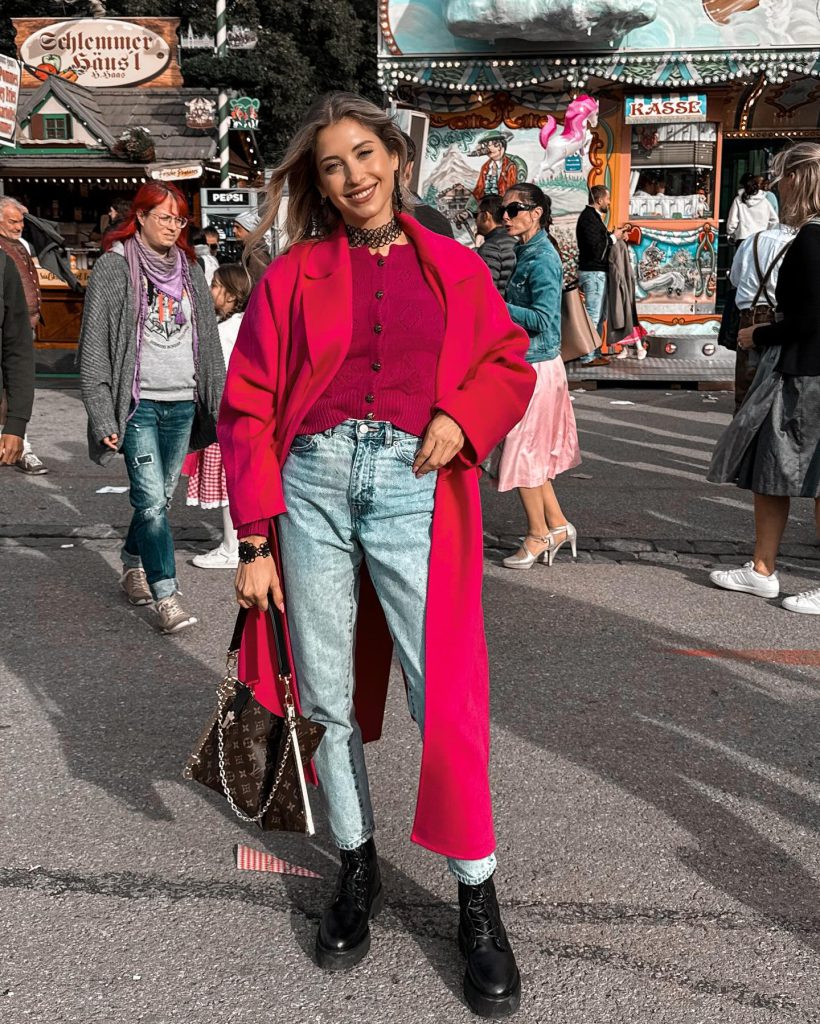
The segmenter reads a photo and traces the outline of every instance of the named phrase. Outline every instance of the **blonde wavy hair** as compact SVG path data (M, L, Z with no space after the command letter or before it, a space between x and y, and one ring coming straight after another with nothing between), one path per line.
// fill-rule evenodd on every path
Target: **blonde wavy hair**
M776 155L771 164L772 184L788 176L793 176L790 195L780 199L780 221L793 227L800 228L813 217L820 216L820 143L806 141L793 144Z
M292 139L280 163L274 168L260 212L260 224L250 235L245 251L249 252L262 241L269 230L274 230L284 191L287 185L288 205L284 229L288 248L305 240L326 238L336 227L342 218L331 202L323 202L317 185L316 146L318 134L321 130L346 118L354 119L378 136L389 152L399 156L399 179L401 183L407 158L407 149L401 130L387 113L369 100L351 92L332 92L316 100L305 115L304 123ZM401 185L404 201L411 201L410 193Z

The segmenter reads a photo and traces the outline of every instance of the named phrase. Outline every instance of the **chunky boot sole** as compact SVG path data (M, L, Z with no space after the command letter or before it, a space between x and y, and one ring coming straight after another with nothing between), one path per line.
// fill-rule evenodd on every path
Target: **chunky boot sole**
M468 976L465 976L464 985L464 992L465 998L471 1010L480 1017L493 1019L502 1018L513 1014L519 1009L521 996L520 983L519 977L518 986L510 995L499 997L491 997L479 991Z
M521 997L521 985L520 974L516 973L516 985L510 994L498 997L489 996L479 990L473 982L468 973L465 975L463 987L464 995L469 1007L475 1014L484 1018L495 1019L502 1018L513 1014L519 1009ZM465 959L467 954L462 936L459 931L458 941L459 949Z
M364 959L370 949L371 939L369 928L364 937L356 946L342 951L332 950L322 945L318 934L315 947L317 963L322 969L330 971L346 971L351 969ZM381 887L374 897L369 916L369 921L373 920L382 909L384 900L383 891Z

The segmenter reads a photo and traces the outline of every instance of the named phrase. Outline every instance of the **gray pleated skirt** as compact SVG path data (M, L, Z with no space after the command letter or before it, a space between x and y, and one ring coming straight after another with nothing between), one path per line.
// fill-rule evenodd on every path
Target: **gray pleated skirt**
M799 377L782 375L775 369L780 350L769 348L762 358L756 377L740 410L717 444L707 478L713 483L730 482L759 494L778 496L820 498L820 376Z

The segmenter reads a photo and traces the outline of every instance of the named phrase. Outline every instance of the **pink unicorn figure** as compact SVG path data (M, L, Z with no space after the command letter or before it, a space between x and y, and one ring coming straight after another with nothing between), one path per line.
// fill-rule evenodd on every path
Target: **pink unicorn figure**
M554 117L549 116L539 135L540 144L546 152L540 166L532 179L533 182L555 177L564 161L569 156L575 154L582 156L586 154L593 137L590 128L594 128L598 122L599 103L591 95L583 94L570 102L565 113L562 131L558 132L559 125Z

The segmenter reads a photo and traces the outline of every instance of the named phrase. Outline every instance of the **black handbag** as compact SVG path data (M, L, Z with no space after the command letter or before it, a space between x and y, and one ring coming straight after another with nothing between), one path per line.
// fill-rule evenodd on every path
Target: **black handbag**
M217 692L217 706L184 769L184 777L199 783L223 795L240 821L257 824L263 830L295 831L313 835L315 831L305 774L325 731L324 726L296 713L293 695L293 674L285 639L282 614L269 603L285 717L274 714L253 698L252 690L237 678L238 657L247 615L246 609L240 609L227 655L226 672Z

